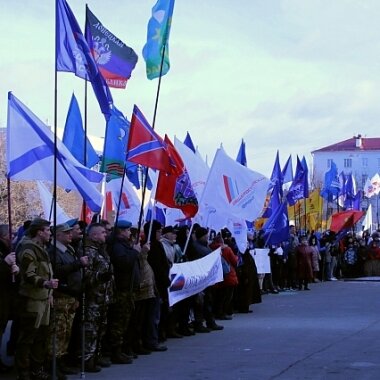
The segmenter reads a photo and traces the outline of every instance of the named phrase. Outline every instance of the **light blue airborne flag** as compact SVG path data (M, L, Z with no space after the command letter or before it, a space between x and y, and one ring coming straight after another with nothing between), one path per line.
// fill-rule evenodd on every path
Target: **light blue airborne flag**
M147 78L151 80L160 76L164 75L168 72L170 67L168 42L174 5L174 0L158 0L152 9L152 16L148 23L147 36L147 42L143 49L143 56L146 62L146 68ZM165 50L164 58L162 61L162 55ZM161 66L161 61L162 63L162 69Z
M71 100L66 120L62 141L76 159L82 164L90 168L96 165L99 161L99 157L84 132L82 119L77 99L73 93ZM86 164L84 159L85 149L86 151ZM86 148L85 145L85 140L86 142Z
M123 176L126 156L126 149L130 127L130 123L118 109L114 106L112 107L110 117L107 123L102 161L100 171L107 173L109 179L115 178Z
M102 112L107 119L110 114L110 106L113 102L112 96L107 84L99 70L96 63L91 54L90 49L87 43L76 19L70 8L65 0L56 0L56 71L72 72L79 77L90 81Z
M7 142L7 177L14 180L45 180L53 182L54 178L54 156L55 149L54 136L51 130L39 119L18 99L9 91L8 99ZM57 139L57 152L56 156L57 172L57 184L63 188L78 191L89 208L95 212L99 212L101 208L103 197L96 187L102 180L103 175L84 166L77 161L63 143Z
M247 166L247 161L246 157L245 144L244 140L242 140L238 153L236 160L238 162L242 165L245 166Z

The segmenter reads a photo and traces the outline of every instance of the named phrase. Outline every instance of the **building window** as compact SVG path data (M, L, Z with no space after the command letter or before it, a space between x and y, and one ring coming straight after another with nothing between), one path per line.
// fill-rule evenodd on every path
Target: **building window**
M362 181L361 179L362 183L362 184L363 189L368 178L368 174L364 173L362 175Z
M351 168L352 166L352 159L348 158L350 159L344 159L344 167L347 168Z
M332 161L332 159L327 159L327 167L328 169L331 168L332 164L333 159Z
M362 166L364 167L368 167L368 158L362 158Z

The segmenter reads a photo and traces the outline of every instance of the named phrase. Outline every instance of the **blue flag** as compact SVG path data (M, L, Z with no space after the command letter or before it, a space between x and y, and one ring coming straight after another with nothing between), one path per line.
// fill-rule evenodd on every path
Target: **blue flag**
M78 103L76 98L73 93L71 100L66 120L62 141L72 154L80 163L84 165L85 139L86 141L86 166L90 168L96 165L99 161L99 157L84 132L83 127L82 119Z
M246 157L245 144L244 140L242 140L238 153L236 160L238 162L242 165L245 166L247 166L247 161Z
M184 141L184 144L188 147L195 153L196 151L196 149L194 145L191 137L189 133L190 132L187 132L186 137Z
M90 49L87 43L76 19L69 6L65 0L56 0L56 71L72 72L77 76L91 82L94 92L102 112L107 119L110 114L110 106L113 102L112 96L108 87L103 77L97 67L96 63L91 54Z
M308 168L305 156L304 155L301 162L304 169L305 174L304 175L304 198L308 198L309 197L309 193L308 176Z
M292 183L290 187L287 195L287 199L290 206L292 206L299 200L308 197L308 185L307 172L304 167L298 156L297 157L297 161L296 172Z
M339 193L340 187L337 168L336 164L332 161L331 160L331 165L330 170L325 173L324 182L324 184L320 194L323 198L329 201L331 201L337 197Z
M86 5L86 21L85 34L88 45L101 73L110 87L117 88L125 88L127 81L130 77L132 71L135 67L138 60L138 56L133 49L129 47L109 31L96 17Z
M143 56L146 62L146 68L147 78L151 80L160 76L160 71L162 76L168 72L170 67L169 56L168 42L174 5L174 0L158 0L152 9L152 16L148 23L147 38L147 42L143 49ZM162 59L162 55L165 47L165 52L163 62ZM161 69L161 61L163 65Z
M265 210L262 216L264 218L269 218L272 214L276 212L281 203L281 199L282 197L280 191L280 185L277 181L273 187L268 206Z
M282 197L283 193L282 186L283 183L282 178L282 174L279 159L279 151L277 150L276 158L270 179L270 184L268 188L268 191L272 190L277 183L278 185L278 190L281 197Z
M263 227L264 233L263 237L266 243L266 245L270 244L278 244L285 241L289 240L289 224L287 208L287 203L283 202L267 221Z
M282 170L282 175L283 183L287 183L293 181L293 177L292 160L291 155L289 155L289 157L284 166Z

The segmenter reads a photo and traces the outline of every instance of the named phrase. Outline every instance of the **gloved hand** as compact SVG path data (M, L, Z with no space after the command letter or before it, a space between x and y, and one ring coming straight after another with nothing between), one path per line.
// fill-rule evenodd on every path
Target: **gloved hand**
M105 272L103 273L99 273L97 277L100 282L106 282L110 281L112 277L112 273L110 272Z

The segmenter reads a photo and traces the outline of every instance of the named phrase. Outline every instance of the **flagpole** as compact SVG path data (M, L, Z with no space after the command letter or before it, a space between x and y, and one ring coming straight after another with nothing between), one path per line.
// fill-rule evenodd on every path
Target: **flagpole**
M12 226L11 207L11 190L10 179L8 175L7 177L7 198L8 218L8 230L10 245L11 248L12 246ZM12 282L15 282L15 276L16 275L12 274Z
M161 60L160 67L160 71L157 90L156 95L154 111L153 116L152 129L154 130L155 129L155 125L157 113L159 97L160 91L164 60L166 47L166 41L163 45ZM140 231L142 223L142 218L143 214L144 206L146 191L148 175L148 167L145 168L144 178L144 182L142 190L142 196L140 212L138 223L138 230ZM153 222L153 218L152 216L151 223L152 224Z
M57 201L57 155L58 151L57 146L57 126L58 92L57 58L58 54L57 45L57 41L55 41L55 59L54 82L54 157L53 180L53 253L53 261L52 265L54 269L56 265L56 236L57 214L57 209L56 205ZM56 380L56 317L54 307L51 307L51 316L53 324L52 345L52 366L51 370L52 380ZM55 3L55 23L56 29L58 24L58 0ZM57 31L55 31L55 38L57 38Z

